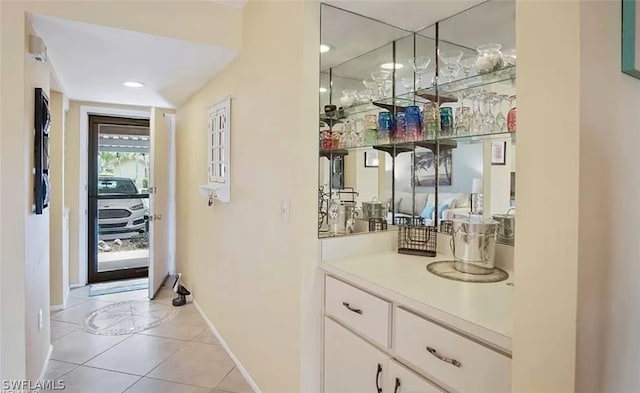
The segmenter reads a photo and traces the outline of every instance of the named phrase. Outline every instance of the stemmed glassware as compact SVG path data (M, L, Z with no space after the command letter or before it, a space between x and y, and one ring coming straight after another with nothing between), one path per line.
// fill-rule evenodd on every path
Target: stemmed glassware
M493 92L487 92L483 94L483 99L485 107L484 124L484 128L483 133L492 133L494 130L496 119L492 109L497 93Z
M427 56L418 56L409 59L409 63L412 67L416 75L415 87L419 89L421 86L421 82L422 78L431 62L431 58Z
M460 68L463 73L465 78L468 78L471 74L472 70L475 68L476 58L477 57L473 56L468 55L463 57L460 61Z
M375 71L371 73L371 78L376 82L378 89L378 99L385 98L386 90L386 81L390 76L392 72L384 70L378 70L380 71Z
M415 90L414 86L414 78L412 77L404 77L402 78L401 79L401 83L403 87L408 91L406 92L412 92ZM416 84L417 86L417 82L416 80Z
M450 82L454 80L460 70L460 61L463 55L463 51L454 49L453 50L439 51L438 55L440 59L444 65L444 70L448 81Z
M375 100L376 96L377 82L372 79L364 79L363 82L369 94L369 96L371 100Z
M503 112L504 102L508 102L509 96L504 94L501 94L496 97L497 101L496 103L498 106L497 110L498 114L496 116L496 132L507 132L506 122L506 118Z

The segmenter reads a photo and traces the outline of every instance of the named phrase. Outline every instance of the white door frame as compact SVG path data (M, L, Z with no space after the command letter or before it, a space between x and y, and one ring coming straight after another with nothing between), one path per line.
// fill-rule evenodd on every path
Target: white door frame
M118 109L109 107L82 105L80 107L80 146L79 169L79 199L78 214L79 218L78 271L79 284L72 286L82 286L87 285L88 281L88 190L87 186L88 176L88 129L89 115L100 115L150 119L150 110L145 110Z

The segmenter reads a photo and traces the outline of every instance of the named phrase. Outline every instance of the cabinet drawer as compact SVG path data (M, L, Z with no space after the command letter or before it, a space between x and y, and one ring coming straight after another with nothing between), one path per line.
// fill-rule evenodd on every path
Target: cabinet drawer
M387 386L385 392L392 393L444 393L444 391L425 379L395 361L390 361L389 366L389 375L387 379Z
M401 309L397 309L396 318L396 352L399 357L419 368L438 381L462 393L472 392L477 393L496 393L509 392L511 384L511 359L501 354L416 315Z
M390 303L377 297L331 277L326 276L326 282L325 305L325 313L339 320L381 346L385 347L389 347Z

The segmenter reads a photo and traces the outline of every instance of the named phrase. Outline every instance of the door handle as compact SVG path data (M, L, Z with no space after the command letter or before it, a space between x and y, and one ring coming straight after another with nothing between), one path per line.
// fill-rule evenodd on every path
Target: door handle
M377 368L376 379L376 383L377 393L382 393L382 389L380 386L380 376L382 372L382 365L378 363Z
M426 348L429 353L435 357L442 361L450 364L458 368L462 366L460 362L455 359L446 357L439 354L438 354L437 350L431 347L427 346Z
M342 302L342 305L348 309L348 310L358 314L362 314L363 313L361 309L355 308L351 306L350 305L348 302Z
M395 380L395 384L394 393L399 393L399 389L401 385L401 383L400 379L396 377Z

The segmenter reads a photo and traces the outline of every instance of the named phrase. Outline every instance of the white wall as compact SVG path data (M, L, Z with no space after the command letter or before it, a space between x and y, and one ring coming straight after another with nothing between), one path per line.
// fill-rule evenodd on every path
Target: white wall
M581 3L580 16L581 37L580 56L581 106L580 169L580 230L578 278L578 315L576 392L640 392L640 378L637 370L640 363L640 340L637 334L640 329L640 287L637 282L640 275L638 236L640 232L640 206L637 201L640 190L640 134L637 130L640 126L640 81L620 72L621 2L595 1Z
M587 2L569 1L540 1L516 0L516 33L518 57L518 121L517 142L518 146L517 195L518 217L515 250L515 280L513 314L514 322L512 384L512 391L525 393L556 392L575 392L576 321L578 254L579 153L580 132L580 7ZM591 25L589 29L599 30L598 25ZM610 45L619 45L618 39L612 41ZM562 108L562 116L558 115L558 108Z
M50 178L52 189L50 208L50 299L51 305L65 305L69 289L68 254L68 237L66 237L67 244L64 244L65 234L64 218L65 210L65 198L64 194L65 172L64 164L65 158L64 144L65 122L66 114L64 102L64 93L51 91L50 97L50 108L52 121L50 137L51 170Z
M3 221L0 227L2 244L2 303L1 307L3 316L0 330L2 346L2 379L31 377L35 379L39 375L49 347L49 325L46 319L42 329L38 329L38 311L42 310L44 317L49 313L49 209L41 215L35 215L33 210L34 124L34 89L39 86L49 95L49 66L45 63L36 63L26 55L25 44L32 27L19 7L6 6L3 2L1 11L2 67L1 81L2 93L2 123L0 138L5 149L0 157L2 161L2 201Z
M317 137L319 5L312 2L257 2L248 2L244 9L243 47L238 56L177 111L177 266L201 307L264 393L317 392L320 372L319 359L320 317L319 280L317 276L317 205L318 141ZM207 126L206 107L231 94L231 202L207 207L207 200L198 193L197 186L207 181ZM282 202L290 205L288 220L284 222L279 214ZM273 121L280 109L286 111L286 121Z

